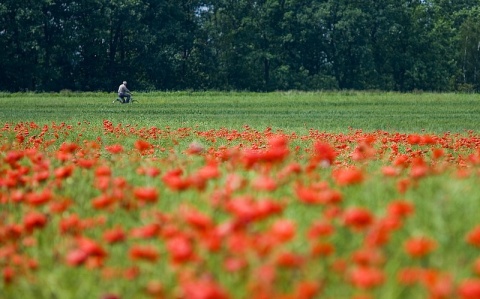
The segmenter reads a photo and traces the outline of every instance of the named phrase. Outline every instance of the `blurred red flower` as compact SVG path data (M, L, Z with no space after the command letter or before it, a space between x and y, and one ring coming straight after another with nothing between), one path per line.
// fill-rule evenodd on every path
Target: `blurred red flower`
M159 259L159 254L156 248L152 246L148 245L135 245L130 248L129 253L129 257L133 260L143 260L151 262L155 262Z
M177 264L186 262L191 260L194 256L194 250L190 240L187 237L179 235L172 238L167 241L167 249L173 262Z
M415 208L414 204L405 200L395 200L388 204L387 211L388 209L388 214L391 216L403 218L408 216L414 213L415 209Z
M314 298L320 293L322 288L322 284L320 282L311 280L313 281L301 281L296 285L294 294L293 298L300 299L310 299Z
M32 212L28 212L24 217L23 223L24 227L27 232L31 232L35 229L39 229L44 227L45 226L47 222L47 218L45 214L39 212L33 211Z
M271 234L280 241L282 242L286 242L291 240L295 236L296 232L296 225L294 221L293 220L285 219L280 219L273 223L270 230Z
M53 194L51 190L47 188L39 192L33 192L33 191L26 194L26 202L33 206L39 206L44 204L48 202L53 198Z
M480 279L478 278L469 278L471 279L466 279L460 282L459 286L458 287L458 295L459 295L461 299L479 299L480 297Z
M308 230L307 235L308 239L315 239L321 237L325 237L329 236L333 234L335 230L334 226L330 223L326 221L322 220L318 220L313 222Z
M337 169L332 172L332 176L335 181L338 185L343 186L357 184L362 183L364 180L364 176L363 172L359 169L353 166L352 167L346 168L341 168Z
M141 202L149 203L153 203L157 202L159 195L157 189L154 187L135 187L133 191L135 198Z
M384 272L377 268L372 267L360 266L356 266L348 272L348 277L350 282L355 286L364 289L368 289L376 287L384 283L385 279L385 275Z
M184 282L181 287L183 295L182 298L195 299L226 299L230 297L226 291L224 291L222 287L210 278L200 278L202 279L191 280Z
M2 273L3 280L5 285L11 284L12 283L14 279L16 274L14 268L9 266L7 266L3 268Z
M344 211L343 220L345 225L352 228L356 230L363 230L369 227L373 222L374 218L372 214L368 209L360 207L351 207Z
M124 150L123 146L120 144L114 144L112 145L106 146L105 149L112 154L118 154L123 152Z
M413 237L405 241L404 246L405 251L412 257L415 258L420 258L425 256L429 254L434 250L436 249L437 245L437 243L433 240L426 237L420 236L422 237Z
M337 153L333 147L329 144L324 142L316 142L314 145L314 155L312 159L314 164L318 164L320 163L321 165L328 166L332 165L338 154Z
M103 235L103 239L108 243L112 244L114 243L118 243L124 241L126 238L126 234L122 228L120 227L116 227L109 230L104 231Z
M477 225L477 226L470 230L467 234L465 238L466 242L471 245L476 247L480 248L480 225Z
M150 143L144 140L140 139L134 143L134 147L142 153L143 153L149 150L153 147Z

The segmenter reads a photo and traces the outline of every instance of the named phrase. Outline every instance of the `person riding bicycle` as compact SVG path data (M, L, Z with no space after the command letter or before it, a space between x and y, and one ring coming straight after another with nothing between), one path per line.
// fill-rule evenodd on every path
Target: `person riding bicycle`
M127 85L127 81L123 81L123 82L119 87L118 92L118 96L124 103L127 102L127 103L130 102L131 97L131 93L128 89L126 85ZM126 97L126 102L125 100Z

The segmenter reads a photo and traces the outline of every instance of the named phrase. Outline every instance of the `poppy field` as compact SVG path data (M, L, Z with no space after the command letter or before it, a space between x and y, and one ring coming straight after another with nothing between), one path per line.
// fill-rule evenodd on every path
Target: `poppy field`
M132 113L122 121L115 117L98 121L99 115L84 120L47 122L40 118L51 109L48 102L36 117L39 121L7 121L0 125L0 298L91 298L106 299L139 298L217 299L230 298L327 298L331 299L406 298L480 298L480 134L474 130L443 132L347 129L343 131L312 129L297 130L247 125L232 127L184 125L178 121L172 127L164 120L155 126L151 117L138 121L140 106L116 106ZM264 115L268 123L277 116Z

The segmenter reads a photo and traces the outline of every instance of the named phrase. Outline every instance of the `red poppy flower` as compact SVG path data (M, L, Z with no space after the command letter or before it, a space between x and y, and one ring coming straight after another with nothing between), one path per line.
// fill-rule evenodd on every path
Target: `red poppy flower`
M461 299L479 299L480 297L480 279L476 278L473 278L464 280L459 284L458 289L458 293Z
M246 234L242 233L237 233L229 235L226 241L226 246L229 252L240 255L245 254L250 248L251 243L249 238L248 238Z
M81 220L77 214L72 214L70 215L65 217L61 219L59 225L59 229L61 234L73 234L75 235L80 233L83 229Z
M348 275L349 279L354 286L364 289L368 289L373 288L379 286L384 283L385 279L385 274L379 269L371 267L359 266L352 268Z
M396 156L393 162L394 167L395 166L399 166L403 168L405 168L409 166L410 160L409 156L405 155L400 155Z
M48 189L44 189L43 191L37 193L33 192L27 193L26 196L26 202L34 206L39 206L44 204L51 200L53 196L52 192Z
M332 176L338 185L343 186L357 184L362 183L364 179L364 175L362 171L359 169L355 167L351 167L347 168L343 168L337 169L332 172Z
M55 213L59 214L62 213L68 209L73 203L74 202L70 199L68 198L66 199L60 200L52 202L49 205L49 210L51 213Z
M4 226L0 225L0 241L10 240L15 241L17 241L22 235L24 231L24 225L16 224L10 224ZM0 255L0 260L1 258L1 253ZM1 251L1 246L0 249Z
M316 281L301 281L296 285L294 295L293 297L297 299L311 299L316 297L320 292L322 288L322 286L320 282Z
M220 172L218 168L218 166L216 162L209 162L208 164L199 169L196 173L196 175L197 175L203 179L206 180L217 178L220 176Z
M429 170L429 168L428 166L423 159L424 158L417 158L412 161L412 165L410 171L410 176L415 179L418 179L423 177L427 175Z
M106 146L105 149L112 154L118 154L123 152L123 146L119 144L112 144L114 145Z
M433 148L432 151L433 159L437 160L438 159L444 156L444 154L445 154L443 149L441 148Z
M143 260L151 262L156 262L159 256L157 249L152 246L144 245L135 245L129 249L129 257L133 260Z
M436 270L431 270L429 269L423 272L422 283L427 289L431 298L452 298L452 294L454 293L454 288L453 281L449 273L446 274Z
M43 228L46 224L47 223L47 219L46 215L43 214L38 212L30 212L24 216L23 224L24 224L25 229L27 232L31 232L35 229Z
M59 149L59 151L61 151L65 153L72 153L79 149L80 147L80 146L74 143L69 143L66 142L62 143Z
M136 199L142 202L151 203L155 203L158 199L158 192L156 188L154 187L136 187L138 188L134 188L133 192Z
M162 178L162 180L170 189L178 191L180 190L184 190L188 188L190 183L186 179L182 178L183 171L180 169L175 169L166 173Z
M330 243L322 242L318 242L320 243L314 243L311 247L310 251L310 255L313 257L324 257L332 255L335 251L335 247Z
M307 233L307 237L310 239L315 239L319 237L324 237L329 236L333 234L335 229L333 225L327 222L322 220L318 220L318 221L313 222L309 229Z
M342 201L343 197L342 193L336 190L329 189L328 186L324 189L318 190L314 186L306 187L299 185L295 186L295 192L297 196L300 201L306 204L334 204L338 203Z
M78 248L84 252L89 256L103 258L107 256L107 252L97 241L85 237L81 237L76 239Z
M5 285L11 284L12 283L14 279L16 274L14 268L10 267L11 266L7 266L3 268L2 274L3 280Z
M305 262L305 258L298 254L292 253L294 252L283 252L278 255L276 261L276 265L281 267L290 268L297 268L301 267L304 263Z
M316 164L321 163L327 166L332 165L338 154L335 150L330 144L322 142L318 142L314 144L314 160Z
M296 195L301 202L307 204L319 204L320 202L319 195L318 197L318 192L312 188L310 188L299 185L295 187L295 191Z
M352 254L352 259L354 263L360 266L379 266L383 265L386 260L385 256L384 255L379 249L371 248L363 248L356 251Z
M155 223L151 223L153 224L148 224L141 227L132 228L130 232L130 236L134 238L142 238L144 239L156 237L160 232L160 226Z
M357 230L363 230L370 226L373 222L374 218L372 214L368 209L359 207L351 207L346 210L343 215L343 220L346 226L352 227Z
M468 232L465 238L466 242L471 245L476 247L480 248L480 225L475 226L472 230Z
M352 160L356 161L360 161L370 159L374 157L376 153L376 151L372 144L368 142L362 141L359 142L359 143L350 156L351 156Z
M426 237L412 237L405 242L404 247L405 250L411 257L416 258L420 258L425 256L429 254L437 247L437 243L433 240Z
M214 224L211 218L203 213L200 212L194 209L186 208L182 209L182 213L183 217L187 223L196 229L200 231L204 231L204 232L212 228L213 228Z
M126 239L126 235L124 231L121 227L117 227L109 230L106 230L103 234L103 239L110 244L117 243L124 241Z
M101 195L92 199L91 204L93 208L98 209L103 209L107 208L111 206L115 203L116 199L111 196L106 194L101 194Z
M271 231L272 235L280 241L282 242L286 242L294 238L296 231L296 225L294 221L286 219L280 219L273 223L273 224L270 231Z
M393 216L403 218L408 216L412 214L415 210L414 204L405 200L397 200L390 203L389 204L387 208L389 216Z
M111 176L112 172L110 167L106 165L99 165L95 170L95 176L98 177L107 176L107 177Z
M71 176L73 172L74 168L74 166L70 165L66 166L62 166L54 170L55 177L58 179L64 179Z
M181 236L177 236L172 238L167 241L167 248L170 254L171 259L175 263L183 263L191 260L194 255L194 251L191 242L187 237Z
M144 140L139 139L134 143L134 147L141 152L144 152L152 148L154 146L148 142Z
M140 175L145 175L149 177L155 177L159 175L160 174L160 170L158 168L154 167L141 167L137 169L137 173Z
M80 249L76 249L71 251L67 254L66 260L67 264L71 266L79 266L85 263L85 262L88 258L88 254L84 251Z
M227 293L223 289L223 288L210 278L203 278L196 280L190 280L183 283L181 287L183 295L182 298L197 299L228 299L229 297Z
M24 152L22 151L17 151L11 150L13 151L8 151L5 156L4 161L9 164L12 168L16 168L17 164L17 162L21 160L24 156Z

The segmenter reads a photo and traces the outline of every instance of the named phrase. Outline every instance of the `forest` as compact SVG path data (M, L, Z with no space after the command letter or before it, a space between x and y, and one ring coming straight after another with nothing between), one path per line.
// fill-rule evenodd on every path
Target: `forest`
M419 91L452 92L476 92L480 90L480 1L474 0L197 0L1 0L0 8L0 91L11 92L36 91L40 92L79 91L115 91L122 80L128 80L130 89L143 91L166 90L232 90L265 92L279 90L373 90L406 92Z

